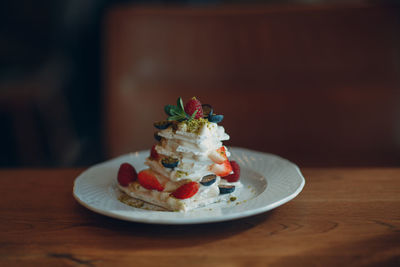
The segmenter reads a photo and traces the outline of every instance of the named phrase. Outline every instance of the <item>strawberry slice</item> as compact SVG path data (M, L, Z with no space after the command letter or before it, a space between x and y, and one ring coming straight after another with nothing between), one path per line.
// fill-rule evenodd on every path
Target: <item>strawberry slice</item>
M149 190L153 190L162 191L164 190L164 188L160 183L154 174L150 169L147 169L140 172L139 172L138 176L138 180L140 184L140 185Z
M185 199L189 198L193 196L198 192L199 188L199 184L195 182L191 182L184 184L177 189L172 193L170 194L176 198L181 199Z
M160 157L155 148L156 146L156 144L154 144L151 149L150 157L155 160L158 160Z
M228 159L226 155L226 148L223 146L217 149L218 150L213 151L209 154L209 158L214 162L218 164L220 164L224 163Z
M239 164L235 161L230 161L230 163L232 167L233 173L223 177L221 177L229 182L237 182L239 180L240 176L240 168Z
M127 186L131 183L137 179L137 173L135 169L131 164L127 163L122 163L119 168L117 177L118 183L122 186Z
M212 173L213 172L217 175L222 177L225 176L229 175L232 171L232 167L228 159L221 164L213 164L210 169L211 169Z

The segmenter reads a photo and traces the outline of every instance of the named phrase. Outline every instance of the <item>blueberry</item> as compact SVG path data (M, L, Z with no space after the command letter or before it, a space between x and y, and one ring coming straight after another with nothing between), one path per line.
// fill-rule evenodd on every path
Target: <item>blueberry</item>
M233 185L219 185L220 194L227 194L231 193L235 191L235 186Z
M208 119L209 121L214 123L218 123L222 121L224 117L223 115L209 115Z
M153 124L155 128L156 127L158 129L162 130L168 128L171 124L171 122L169 121L159 121L157 122L156 122Z
M168 158L163 158L161 162L164 167L169 168L174 168L178 166L179 160L177 159L175 159L171 157L166 157Z
M161 139L162 137L158 135L158 132L156 132L154 133L154 137L157 141L161 141Z
M209 186L213 184L216 180L216 175L212 174L211 174L204 176L200 182L201 184L205 186Z
M213 109L211 105L207 104L203 104L202 107L203 112L203 116L204 118L208 118L209 116L213 114Z

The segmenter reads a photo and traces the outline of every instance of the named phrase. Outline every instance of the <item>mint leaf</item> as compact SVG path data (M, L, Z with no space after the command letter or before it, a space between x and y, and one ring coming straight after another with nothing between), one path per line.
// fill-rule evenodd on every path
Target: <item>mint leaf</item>
M181 114L177 115L171 116L166 120L172 121L170 120L175 121L173 120L177 121L181 121L187 118L183 115Z
M190 120L193 120L198 112L198 110L195 110L195 113L194 111L190 118Z
M179 116L171 116L166 119L169 121L171 121L178 120Z
M181 97L180 96L177 100L177 107L183 111L184 111L183 102Z
M180 96L177 100L177 106L171 105L166 105L164 108L165 111L169 117L166 119L169 121L175 121L173 120L180 121L190 119L190 117L189 115L185 113L182 99ZM194 115L195 116L196 112Z
M175 108L170 110L171 116L178 115L182 114L181 113L181 111L176 109L176 107L173 107Z
M171 113L171 109L177 108L173 105L166 105L164 108L165 113L170 116L173 115Z

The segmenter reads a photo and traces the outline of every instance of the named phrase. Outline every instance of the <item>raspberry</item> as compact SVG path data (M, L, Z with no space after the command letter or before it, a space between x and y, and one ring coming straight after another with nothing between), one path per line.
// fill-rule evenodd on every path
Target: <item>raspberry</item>
M156 146L156 144L154 144L151 149L150 157L155 160L159 159L159 157L160 157L155 148Z
M203 116L203 114L202 105L200 101L194 97L192 99L187 102L184 108L184 110L190 117L197 109L197 112L194 118L197 119L202 118Z
M128 186L129 184L137 179L137 173L134 167L128 163L125 163L121 164L119 169L117 178L118 182L121 186Z
M237 182L239 180L240 176L240 168L239 164L235 161L230 161L230 162L233 172L234 173L221 178L223 178L229 182Z

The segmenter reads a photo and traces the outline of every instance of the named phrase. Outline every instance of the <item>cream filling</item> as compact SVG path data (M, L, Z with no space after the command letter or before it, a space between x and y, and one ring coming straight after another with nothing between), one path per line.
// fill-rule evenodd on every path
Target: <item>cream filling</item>
M127 187L125 187L118 185L119 189L127 194L127 195L164 208L169 210L176 211L185 211L204 206L218 201L220 196L226 196L224 195L219 195L218 180L213 185L207 186L200 185L199 191L192 197L187 199L178 199L172 196L171 193L165 190L161 192L154 190L149 190L143 187L137 182L133 182Z
M203 126L198 134L194 133L187 132L179 129L175 131L170 127L166 129L159 131L158 135L166 139L179 140L185 142L192 143L196 145L200 145L200 147L206 146L208 142L215 142L215 140L222 141L229 140L230 136L225 133L223 126L219 126L213 122L208 126Z
M181 128L175 131L170 127L159 132L158 135L163 137L162 142L156 146L157 153L162 157L172 157L179 160L178 166L172 169L163 167L161 159L155 160L151 158L147 158L145 163L154 173L159 181L164 187L164 191L149 190L141 186L138 182L134 182L127 187L118 186L121 190L130 196L170 210L174 210L185 211L210 204L223 199L228 198L231 194L226 194L220 195L218 185L224 184L231 185L235 185L235 191L242 186L240 182L230 183L218 176L216 182L209 186L200 185L199 191L193 196L187 199L178 199L172 196L170 192L173 192L182 185L190 181L200 182L203 177L213 173L209 170L214 163L209 156L222 146L222 141L229 140L229 135L226 134L224 128L214 123L209 123L201 128L198 133L185 132L185 125ZM226 148L226 156L230 156L229 152Z
M169 179L174 182L189 179L193 181L198 182L205 176L209 174L214 174L210 170L210 164L202 164L193 162L189 164L187 163L180 163L175 169L166 168L162 165L161 160L154 160L150 158L146 158L145 164L158 174Z

